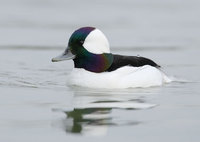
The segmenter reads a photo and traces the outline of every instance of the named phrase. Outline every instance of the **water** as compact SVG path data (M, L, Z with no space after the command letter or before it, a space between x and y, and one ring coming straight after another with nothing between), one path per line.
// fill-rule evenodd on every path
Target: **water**
M199 102L200 98L199 83L200 78L199 74L200 68L199 57L200 53L199 44L200 46L199 37L200 32L199 19L199 2L194 0L192 1L174 1L162 2L157 0L149 1L131 1L115 2L115 6L112 1L104 1L92 3L88 1L75 11L74 10L79 1L31 1L18 0L1 2L0 47L0 141L10 142L15 141L53 141L123 141L121 140L143 142L148 141L186 141L198 142L200 138L199 134L200 128L200 107ZM163 70L170 76L175 77L177 81L160 87L142 88L120 89L94 89L66 86L67 79L67 75L71 70L73 66L73 62L69 61L57 63L52 63L51 58L61 53L66 46L67 40L75 28L87 25L94 25L100 28L107 36L110 42L112 53L131 55L141 55L152 59L162 66Z

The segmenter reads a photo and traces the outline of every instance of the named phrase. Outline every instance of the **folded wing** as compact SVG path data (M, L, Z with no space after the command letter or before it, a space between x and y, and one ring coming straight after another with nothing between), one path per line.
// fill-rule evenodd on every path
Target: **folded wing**
M159 68L160 66L150 59L143 57L134 56L130 56L114 55L113 53L113 62L109 69L106 71L113 71L121 67L125 66L129 66L138 67L146 65L150 65L154 67Z

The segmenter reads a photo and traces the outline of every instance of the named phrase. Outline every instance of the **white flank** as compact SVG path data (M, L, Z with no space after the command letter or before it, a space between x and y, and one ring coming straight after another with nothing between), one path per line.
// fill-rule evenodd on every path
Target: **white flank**
M105 36L100 30L96 29L92 31L86 38L83 45L86 50L90 52L95 54L110 53L109 43L106 37Z
M80 69L74 68L70 75L68 76L69 78L68 85L73 85L85 87L94 88L126 88L143 87L160 86L164 84L165 83L171 82L170 78L167 77L163 72L156 68L148 65L144 65L146 66L138 67L132 67L128 66L122 67L116 70L111 72L95 73L87 71L83 69Z

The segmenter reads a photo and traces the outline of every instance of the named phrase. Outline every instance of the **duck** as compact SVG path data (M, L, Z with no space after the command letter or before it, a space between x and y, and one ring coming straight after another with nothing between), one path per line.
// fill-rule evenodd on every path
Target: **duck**
M62 54L56 57L52 58L52 62L55 62L67 60L74 60L74 67L69 75L68 73L68 79L67 84L70 86L76 86L92 88L122 89L123 88L147 87L158 86L171 82L171 79L161 70L161 66L156 63L152 60L145 57L139 56L130 56L114 54L110 53L110 46L108 40L102 31L97 28L93 27L81 27L73 32L68 42L68 46Z

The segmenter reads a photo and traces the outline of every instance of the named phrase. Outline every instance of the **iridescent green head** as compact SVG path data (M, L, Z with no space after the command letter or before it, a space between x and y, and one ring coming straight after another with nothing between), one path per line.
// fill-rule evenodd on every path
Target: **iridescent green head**
M52 59L53 62L58 61L73 59L75 67L76 68L83 68L89 71L94 72L103 72L107 70L111 65L113 61L113 56L110 52L109 45L108 41L104 34L99 30L93 27L84 27L75 31L71 36L69 40L67 49L65 51L62 55Z

